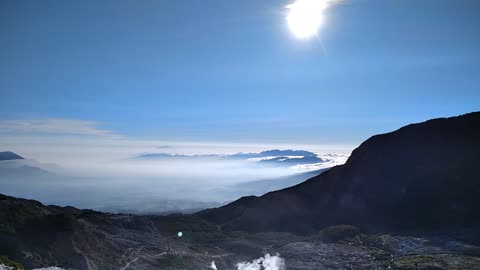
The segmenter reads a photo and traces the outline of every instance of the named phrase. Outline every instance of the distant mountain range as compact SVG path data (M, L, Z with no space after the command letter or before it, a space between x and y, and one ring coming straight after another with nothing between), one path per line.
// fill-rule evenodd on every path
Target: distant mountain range
M310 232L334 224L351 224L371 229L394 228L442 228L448 226L480 226L480 188L478 158L480 151L480 113L476 112L457 117L436 119L422 123L409 125L391 133L373 136L355 149L346 164L335 167L298 185L278 191L271 192L261 197L245 197L225 206L200 212L198 215L221 225L226 230Z
M280 150L276 149L274 150L270 150L257 153L240 153L229 155L214 154L202 155L187 155L163 153L147 153L136 156L132 159L141 160L200 160L204 159L217 160L248 160L260 164L272 166L290 166L321 163L322 162L326 162L315 153L303 150Z

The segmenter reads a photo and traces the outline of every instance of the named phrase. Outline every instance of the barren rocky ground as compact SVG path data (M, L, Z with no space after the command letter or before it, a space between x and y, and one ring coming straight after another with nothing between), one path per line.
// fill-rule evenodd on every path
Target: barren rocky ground
M2 228L0 247L0 252L13 260L21 263L28 269L52 266L57 266L67 269L111 270L190 269L209 269L213 261L218 269L237 269L238 262L249 262L266 254L277 255L284 260L286 269L292 270L299 269L479 269L480 261L480 230L455 229L444 231L389 233L366 233L353 226L347 225L332 226L307 235L300 235L283 232L272 232L250 233L239 231L224 231L217 225L208 222L196 216L186 215L156 216L114 215L97 212L44 206L37 202L4 196L0 201ZM182 238L177 235L178 231L183 233Z

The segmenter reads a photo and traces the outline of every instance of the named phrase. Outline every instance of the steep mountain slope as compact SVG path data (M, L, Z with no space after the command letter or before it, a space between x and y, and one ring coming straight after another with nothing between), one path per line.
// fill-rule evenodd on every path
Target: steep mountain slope
M74 265L81 268L86 266L84 259L76 253L72 245L73 229L73 221L72 214L81 214L81 211L73 208L47 207L36 201L17 199L0 194L0 254L5 255L11 258L27 258L28 263L26 267L38 267L45 266L42 261L54 262L63 265Z
M299 185L279 191L272 192L260 197L246 197L220 208L201 211L198 215L222 225L224 229L254 231L281 231L310 232L319 228L334 224L352 224L371 229L393 228L397 229L418 228L442 228L448 226L464 226L480 224L480 181L478 163L478 158L480 151L480 113L476 112L456 117L431 120L423 123L409 125L391 133L371 137L354 150L346 164L335 167Z
M4 151L6 152L0 152L0 161L9 160L13 160L24 159L24 158L14 153L9 151Z

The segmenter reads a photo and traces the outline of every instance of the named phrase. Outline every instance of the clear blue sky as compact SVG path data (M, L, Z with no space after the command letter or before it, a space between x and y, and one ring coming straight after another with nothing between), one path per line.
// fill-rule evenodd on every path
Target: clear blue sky
M328 10L326 21L317 40L298 40L289 33L285 21L285 6L292 1L270 0L197 0L165 1L123 0L43 1L1 0L0 5L0 120L49 119L72 119L98 122L102 129L127 136L206 141L318 143L358 143L370 135L391 130L409 123L436 117L456 115L480 109L480 0L348 0Z

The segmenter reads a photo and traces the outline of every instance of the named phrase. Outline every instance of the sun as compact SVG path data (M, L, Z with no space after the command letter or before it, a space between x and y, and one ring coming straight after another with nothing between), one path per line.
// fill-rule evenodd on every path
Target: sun
M286 18L288 26L291 32L298 38L303 39L307 39L316 36L324 22L324 11L336 0L296 0L285 7L289 10Z

